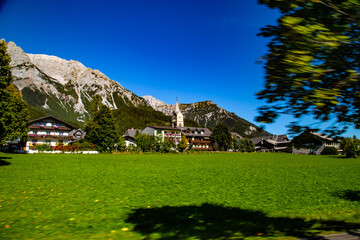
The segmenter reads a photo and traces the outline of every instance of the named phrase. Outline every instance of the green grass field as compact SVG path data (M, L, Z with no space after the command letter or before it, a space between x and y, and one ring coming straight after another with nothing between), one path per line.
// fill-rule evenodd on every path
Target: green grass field
M85 155L52 154L21 155L0 153L0 239L255 239L259 238L278 239L294 239L324 233L340 232L360 228L360 159L347 159L330 156L305 156L285 154L233 153L221 154L175 155Z

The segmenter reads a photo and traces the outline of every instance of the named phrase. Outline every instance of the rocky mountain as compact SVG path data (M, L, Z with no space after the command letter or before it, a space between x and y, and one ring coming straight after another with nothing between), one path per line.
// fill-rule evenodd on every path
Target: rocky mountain
M11 64L14 84L21 92L24 100L28 103L32 118L40 117L46 115L53 115L80 127L89 116L88 110L89 104L95 95L100 95L103 103L111 108L117 121L119 130L124 133L127 128L144 128L147 124L170 125L171 118L170 116L175 106L164 103L150 96L139 97L123 87L117 82L110 79L100 71L88 68L78 61L62 59L58 57L40 54L27 54L13 42L9 42L7 50L11 57ZM259 133L259 128L253 124L222 108L210 101L179 105L189 126L201 125L213 128L219 121L229 126L231 130L243 135L254 136L267 134L264 132Z
M201 126L213 128L219 123L223 123L228 126L231 131L236 132L243 136L247 136L251 137L269 135L271 134L261 129L257 126L236 115L235 113L231 113L224 109L219 107L218 105L211 101L205 101L201 102L187 104L179 104L180 109L182 112L185 118L197 122ZM151 96L142 96L155 110L162 112L166 115L170 116L175 109L175 105L169 105Z
M59 117L66 121L82 123L89 116L87 109L94 95L99 94L102 98L102 103L115 110L124 105L136 108L143 107L149 107L147 102L130 91L122 87L119 83L112 80L98 70L94 70L86 67L80 62L72 60L68 61L55 56L51 56L39 54L27 54L13 42L9 42L7 51L10 55L12 60L10 64L12 68L12 72L14 79L14 85L21 91L23 98L29 105L49 114Z

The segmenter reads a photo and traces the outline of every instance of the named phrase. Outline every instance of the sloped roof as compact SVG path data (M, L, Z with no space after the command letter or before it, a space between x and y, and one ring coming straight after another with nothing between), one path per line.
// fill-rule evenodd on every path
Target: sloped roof
M122 136L125 137L129 137L134 138L137 130L140 134L142 132L141 130L133 129L127 129L124 135Z
M200 136L211 137L209 136L213 133L207 128L197 127L188 127L184 126L186 127L181 127L177 128L184 132L187 130L190 130L190 133L185 133L185 135L190 137L193 136ZM196 130L197 134L194 133ZM203 134L200 133L203 132Z
M277 135L265 136L253 138L251 139L252 141L255 145L259 143L260 142L262 141L260 140L269 140L277 142L275 143L284 142L289 142L288 138L286 134L281 134L283 135Z
M333 141L334 139L324 134L315 132L309 132L312 134L325 140L329 141Z
M70 127L74 129L76 129L76 127L71 124L68 123L62 120L51 115L47 115L49 116L45 116L37 119L34 119L30 121L29 122L28 124L30 125L39 121L40 121L51 118L57 121L69 126Z
M172 130L179 131L180 129L175 127L161 126L154 126L148 125L150 126L146 126L154 129L168 130Z

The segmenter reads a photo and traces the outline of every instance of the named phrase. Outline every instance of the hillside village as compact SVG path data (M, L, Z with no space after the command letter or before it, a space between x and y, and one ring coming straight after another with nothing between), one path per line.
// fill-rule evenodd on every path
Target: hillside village
M30 153L45 152L84 151L87 153L97 153L95 145L88 145L84 148L71 148L73 145L84 140L86 133L84 130L78 128L73 125L53 116L47 116L29 121L29 130L27 143L16 141L5 145L1 148L6 151L17 151ZM171 143L172 152L177 152L183 136L185 137L187 145L184 150L201 151L215 151L220 149L212 138L213 133L208 127L191 127L185 126L185 119L176 100L175 110L171 113L172 115L171 126L159 126L149 125L142 129L137 129L133 128L127 129L125 133L122 137L124 145L121 151L142 151L138 148L137 135L140 134L151 136L157 139L162 143L167 142ZM306 132L297 136L291 140L285 134L281 135L274 135L257 137L249 139L234 132L228 131L231 136L231 143L228 147L227 151L251 152L253 151L264 152L286 152L296 154L312 154L317 155L324 154L324 149L329 148L336 149L337 153L343 153L340 149L339 141L322 134L311 132ZM240 145L247 141L250 146L248 149Z
M266 152L285 152L297 154L322 154L332 147L332 153L342 153L338 140L315 132L305 132L291 140L285 135L273 135L263 130L257 126L218 106L211 101L207 101L195 103L169 105L150 96L139 97L116 82L111 80L100 71L87 68L79 62L73 60L69 61L53 56L38 54L27 54L13 42L9 42L7 50L12 59L10 63L15 85L20 91L29 108L31 120L28 125L29 130L27 143L17 141L7 144L1 148L8 151L15 149L22 151L31 152L48 151L57 152L88 150L93 153L100 147L94 142L89 141L89 133L80 128L89 121L91 117L90 105L97 97L100 104L110 109L113 117L114 125L108 134L116 129L117 133L113 136L121 135L117 142L107 146L108 150L127 151L159 151L163 152L192 151L228 151L251 152L255 151ZM143 136L143 140L139 141L139 135ZM148 146L142 146L144 140ZM106 147L101 151L107 151Z

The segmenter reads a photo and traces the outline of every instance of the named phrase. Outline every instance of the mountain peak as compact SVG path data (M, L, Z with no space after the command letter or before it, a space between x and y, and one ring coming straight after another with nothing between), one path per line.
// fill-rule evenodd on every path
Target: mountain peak
M148 106L147 102L125 89L118 83L110 79L104 74L98 70L93 70L74 60L67 60L54 56L42 54L27 54L13 42L9 42L7 51L10 55L12 60L10 64L12 68L12 72L14 79L14 84L21 92L24 99L29 105L39 108L50 115L61 116L63 120L69 120L75 122L83 122L88 116L87 108L94 95L99 95L102 97L102 103L113 109L117 109L122 104L137 106L141 105Z

